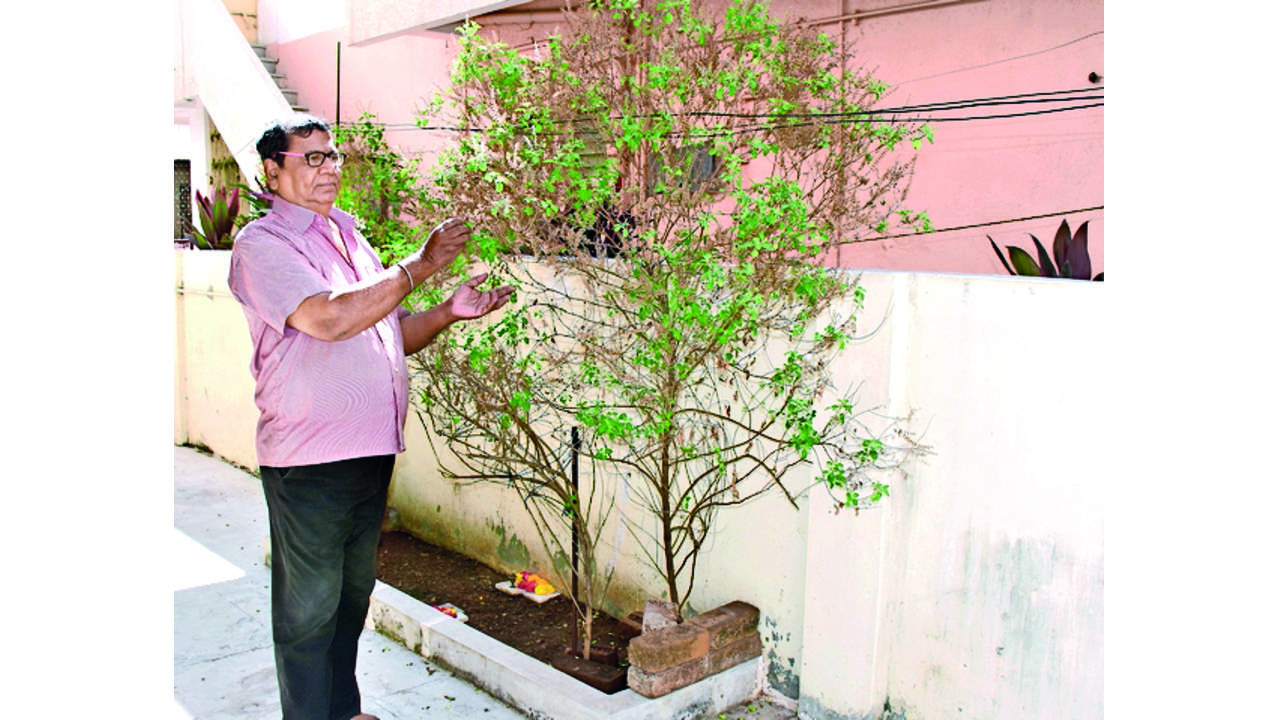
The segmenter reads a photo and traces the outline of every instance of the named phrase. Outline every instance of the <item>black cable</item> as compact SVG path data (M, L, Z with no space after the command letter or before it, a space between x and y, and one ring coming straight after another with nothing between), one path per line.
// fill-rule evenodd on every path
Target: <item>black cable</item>
M1013 113L956 117L883 118L871 117L860 117L843 120L813 121L780 125L774 124L740 128L726 128L721 131L697 133L693 132L673 133L667 136L671 138L684 137L709 138L742 133L796 128L814 125L844 125L856 123L894 123L898 124L973 121L1025 117L1101 107L1105 104L1099 102L1059 108ZM486 128L468 128L444 126L426 126L398 127L385 125L386 130L411 130L465 132L482 132Z
M905 233L871 238L846 240L838 244L850 244L881 241L891 239L904 238L908 237L913 238L945 232L964 230L1045 218L1105 209L1103 205L1071 210L1048 213L1018 218L978 223L966 225L935 229L929 232L921 232Z
M1067 98L1039 98L1015 100L993 101L955 101L944 103L935 103L895 108L876 109L862 114L895 114L925 110L941 111L977 107L1031 104L1040 103L1059 103L1092 100L1104 100L1104 95L1090 95L1086 96L1075 96ZM850 115L857 113L827 113L831 116Z
M1099 107L1103 107L1103 102L1067 107L1018 113L957 117L907 118L882 119L878 118L860 118L842 121L835 120L827 121L817 121L779 125L762 125L751 127L728 129L722 132L706 133L672 133L668 137L684 137L707 138L751 132L788 129L816 125L845 125L855 123L924 123L970 121L996 119L1005 119L1048 114Z
M1103 87L1048 91L935 102L859 111L794 113L773 114L769 113L744 113L705 111L671 114L677 115L704 117L766 118L775 119L825 117L841 117L886 114L897 114L920 110L948 110L974 107L1054 102L1066 102L1103 99L1103 96L1095 95L1055 98L1041 97L1052 95L1071 95L1102 91ZM390 129L416 128L438 130L461 130L457 128L437 126L419 126L415 123L383 123L372 121L372 123Z
M1039 98L1035 96L1094 92L1104 88L1090 88L1078 90L1057 91L961 100L945 101L857 111L832 112L790 113L775 114L767 113L740 113L705 111L679 113L675 115L752 118L775 118L842 117L887 114L896 114L921 110L946 110L985 106L1014 105L1033 103L1064 102L1103 99L1103 95L1081 96L1061 98ZM1032 99L1013 99L1015 98L1034 98Z
M1065 90L1039 91L999 96L993 96L982 98L976 98L960 101L948 101L951 102L969 102L993 100L1007 100L1042 96L1049 95L1059 95L1092 92L1103 90L1103 86Z
M1093 32L1055 46L1032 52L971 66L951 70L922 77L914 78L894 83L894 88L906 84L926 80L975 69L979 69L1047 53L1098 35L1104 35L1104 30Z

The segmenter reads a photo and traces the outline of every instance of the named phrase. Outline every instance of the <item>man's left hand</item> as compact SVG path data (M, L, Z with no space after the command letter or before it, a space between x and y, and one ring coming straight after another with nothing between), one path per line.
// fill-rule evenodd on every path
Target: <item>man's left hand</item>
M470 279L455 291L448 301L448 306L452 315L459 319L470 319L484 316L503 306L514 291L513 286L504 286L491 290L481 291L476 288L488 279L488 273L484 273Z

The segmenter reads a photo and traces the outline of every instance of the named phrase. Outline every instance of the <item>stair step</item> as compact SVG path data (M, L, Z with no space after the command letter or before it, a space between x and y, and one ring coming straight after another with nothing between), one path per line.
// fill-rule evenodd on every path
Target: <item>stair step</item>
M251 47L260 58L266 58L267 47L265 45L255 44L251 44Z
M298 95L296 90L281 88L281 92L287 101L292 105L297 104L298 99Z
M263 65L270 74L276 74L278 60L273 58L260 58Z

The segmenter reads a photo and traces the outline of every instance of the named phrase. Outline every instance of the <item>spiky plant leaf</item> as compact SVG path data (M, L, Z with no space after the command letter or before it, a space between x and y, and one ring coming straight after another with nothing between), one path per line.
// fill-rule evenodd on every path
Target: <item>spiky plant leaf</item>
M212 213L212 206L209 198L205 196L197 189L195 193L197 204L203 209L211 215Z
M1009 264L1004 255L996 243L991 239L993 238L987 235L987 238L997 255L999 260L1008 273L1015 276L1017 274Z
M239 198L240 192L238 188L233 188L227 201L228 212L232 218L238 216L240 212L240 203Z
M1011 263L1017 274L1023 276L1033 276L1037 277L1042 276L1041 270L1028 253L1019 247L1013 246L1008 246L1008 253Z
M1035 236L1031 234L1031 238L1037 250L1041 271L1044 276L1054 278L1058 276L1056 269L1052 262L1051 258L1042 244Z
M202 231L191 229L197 241L197 245L203 249L215 249L216 233L212 207L206 198L198 198L199 202L198 213Z
M1063 219L1056 233L1053 243L1053 254L1057 267L1061 269L1060 274L1063 277L1069 277L1069 275L1064 269L1068 263L1067 252L1067 245L1070 239L1070 231L1067 219Z
M1086 279L1091 276L1091 264L1088 249L1088 225L1089 221L1085 221L1077 230L1068 244L1067 257L1073 270L1073 277L1077 279Z

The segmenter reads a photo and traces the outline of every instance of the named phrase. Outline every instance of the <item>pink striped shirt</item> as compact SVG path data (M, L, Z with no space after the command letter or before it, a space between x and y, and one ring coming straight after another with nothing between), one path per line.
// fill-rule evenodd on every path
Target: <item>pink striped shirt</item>
M408 312L401 307L358 335L339 342L321 341L284 324L305 298L348 287L385 269L374 251L355 227L352 216L334 208L329 214L340 229L351 263L332 245L330 224L319 214L276 197L271 213L245 226L236 237L230 265L229 285L245 314L254 349L249 369L256 382L255 401L261 413L257 426L256 448L259 464L277 468L404 452L403 432L408 403L408 378L399 319Z

